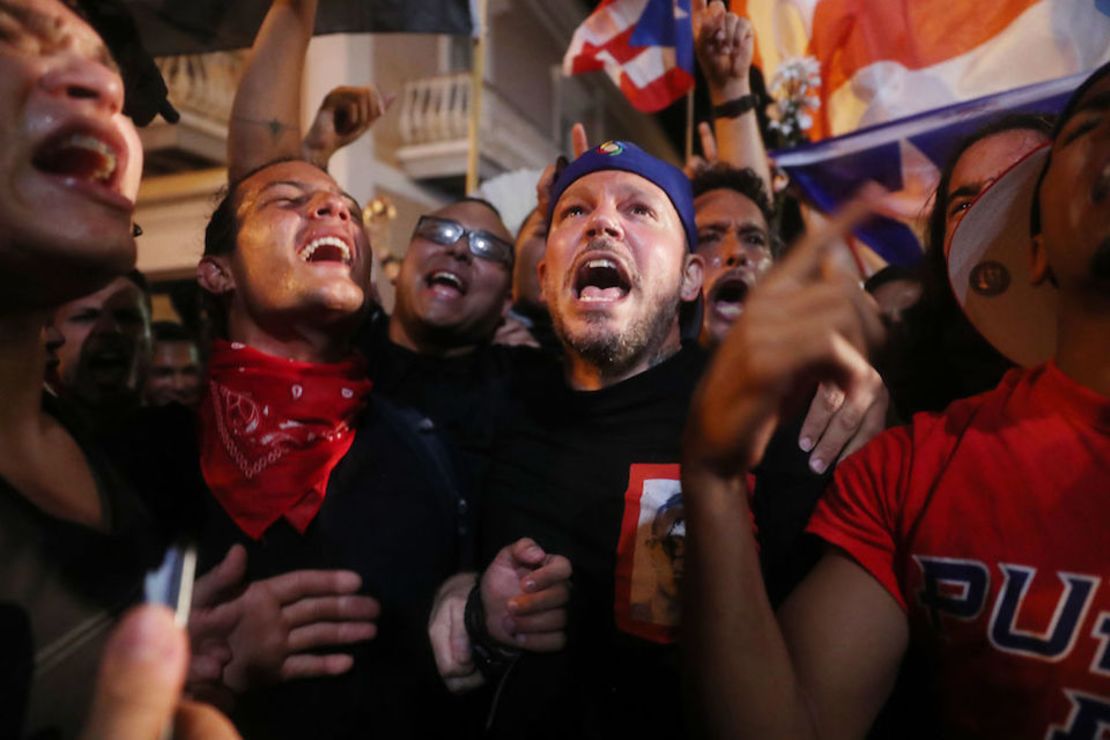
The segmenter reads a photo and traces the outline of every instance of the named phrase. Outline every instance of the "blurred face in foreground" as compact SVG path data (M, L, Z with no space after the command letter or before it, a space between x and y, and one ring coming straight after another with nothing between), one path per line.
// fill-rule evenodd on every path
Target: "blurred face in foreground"
M95 32L62 4L53 0L0 0L0 226L0 305L48 307L95 290L131 267L136 257L130 222L143 159L133 124L122 112L124 86L111 57Z
M1039 191L1042 233L1035 238L1035 271L1044 279L1050 274L1064 296L1081 297L1081 301L1092 300L1103 307L1110 296L1110 74L1105 74L1085 92L1054 141L1045 175Z

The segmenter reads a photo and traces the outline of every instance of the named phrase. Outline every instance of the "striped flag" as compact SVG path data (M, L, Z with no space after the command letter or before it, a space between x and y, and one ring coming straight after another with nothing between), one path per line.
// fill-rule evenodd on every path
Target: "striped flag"
M1089 70L1110 59L1110 0L732 0L732 10L751 19L756 31L757 62L769 80L784 60L808 54L818 61L822 77L821 108L816 112L813 138L832 136L948 105Z
M563 62L565 75L604 70L636 109L644 112L653 112L663 109L683 96L692 88L694 80L694 54L689 0L604 0L575 32Z
M831 212L867 182L876 182L892 193L880 206L877 216L856 231L856 235L889 264L911 265L922 256L919 238L927 215L929 198L935 189L942 168L958 142L993 119L1007 112L1055 114L1061 111L1069 96L1088 74L1083 73L949 106L772 154L778 164L805 193L808 201L824 212Z

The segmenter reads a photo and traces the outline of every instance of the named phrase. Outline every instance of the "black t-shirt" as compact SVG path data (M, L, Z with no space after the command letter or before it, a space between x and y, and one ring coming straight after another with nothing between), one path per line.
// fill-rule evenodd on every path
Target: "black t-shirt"
M438 357L419 354L393 343L388 336L389 317L382 312L365 323L356 341L368 364L368 374L374 384L375 393L424 414L439 428L450 445L454 463L460 474L463 491L468 498L475 499L480 492L479 482L484 476L499 422L504 413L508 384L521 369L550 361L535 349L489 345L478 346L471 352L455 357Z
M574 568L566 651L551 655L525 654L507 674L492 725L495 737L675 737L682 728L678 657L674 642L676 617L673 582L681 568L680 546L684 530L678 494L680 441L692 392L706 360L700 351L690 346L645 373L594 393L571 391L556 370L519 376L513 388L511 413L498 438L483 501L479 531L482 562L487 564L501 547L527 535L548 551L569 557Z
M232 544L241 543L247 548L247 579L253 581L299 569L351 569L363 578L362 593L375 597L381 605L377 637L350 649L355 667L341 677L297 680L251 691L239 699L231 717L246 738L433 737L460 723L458 702L447 693L436 671L425 631L434 592L446 578L466 567L470 538L466 503L459 494L447 456L431 428L420 424L419 418L374 395L358 422L352 447L331 473L323 506L302 535L281 518L256 541L245 535L204 487L197 462L194 422L183 425L182 408L151 411L141 435L176 447L177 464L151 451L142 470L131 472L145 478L162 478L166 469L177 469L176 477L189 483L175 485L171 496L185 497L173 504L163 502L158 514L190 529L199 539L200 573L219 562ZM191 472L180 466L181 458L192 461Z
M502 547L526 535L549 551L569 557L574 569L566 651L551 655L525 654L507 673L492 724L494 737L676 738L684 735L676 641L679 623L677 585L682 576L685 520L682 508L679 467L682 437L692 393L707 363L706 353L688 345L667 361L616 385L592 393L571 391L555 368L518 376L512 387L510 413L495 443L493 461L483 496L479 529L481 562L486 565ZM801 417L777 430L756 473L756 497L767 522L760 521L760 537L768 543L764 565L774 592L789 588L811 563L810 552L801 548L802 529L825 481L811 472L797 442Z

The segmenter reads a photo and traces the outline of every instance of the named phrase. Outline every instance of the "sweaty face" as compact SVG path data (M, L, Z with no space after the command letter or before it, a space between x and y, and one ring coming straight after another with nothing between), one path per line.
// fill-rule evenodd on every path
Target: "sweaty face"
M88 296L63 304L55 313L54 326L64 339L64 343L57 349L59 378L65 393L94 404L103 400L138 394L149 362L150 344L149 316L143 294L135 284L126 278L116 278L104 288Z
M989 136L975 143L962 154L953 170L948 184L944 249L946 257L950 248L951 240L956 228L976 197L1010 167L1048 140L1048 136L1036 131L1017 129Z
M0 0L0 301L9 306L50 306L89 292L130 268L136 257L130 222L143 158L132 123L122 113L123 83L101 40L91 28L56 0Z
M464 346L487 341L500 321L507 306L511 282L510 268L504 264L475 256L469 251L466 235L447 246L416 234L410 243L397 278L395 316L408 336L450 347ZM431 214L437 218L455 221L469 231L486 231L511 245L512 238L496 214L488 207L480 203L465 201L450 205Z
M239 188L237 212L239 227L235 250L226 258L232 280L228 328L232 339L244 340L257 330L279 338L294 324L311 328L324 328L359 317L370 275L371 252L361 222L352 215L361 212L354 200L343 192L329 175L303 161L277 163L250 176Z
M698 236L697 253L705 259L705 276L703 287L705 301L701 341L710 345L718 344L742 312L745 299L749 292L773 264L769 226L757 205L747 197L732 189L717 189L701 194L695 201L695 214Z
M677 345L677 317L679 300L693 300L701 286L699 268L690 277L688 267L692 260L700 267L700 258L688 256L681 220L664 191L643 177L622 171L601 171L584 176L566 188L555 207L544 258L540 264L543 295L552 317L555 330L569 351L606 373L621 373L659 356L669 342Z
M533 306L543 306L537 266L544 254L548 228L544 213L535 208L525 220L518 235L515 246L516 261L514 265L513 286L513 294L514 302L523 303Z
M162 406L174 402L193 407L199 400L201 387L201 377L199 356L196 345L190 341L161 341L154 344L145 391L146 402L152 406Z
M1084 93L1071 116L1061 129L1053 145L1047 170L1039 192L1042 229L1041 242L1054 277L1064 293L1079 291L1095 294L1104 298L1110 294L1110 75L1105 75Z

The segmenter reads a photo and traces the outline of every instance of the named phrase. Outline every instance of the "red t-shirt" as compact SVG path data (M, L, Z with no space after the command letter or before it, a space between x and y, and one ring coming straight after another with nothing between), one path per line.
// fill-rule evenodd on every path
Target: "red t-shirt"
M1012 370L995 390L951 405L943 414L917 414L911 426L888 431L838 466L832 486L813 515L808 529L847 553L876 578L907 612L912 639L934 662L946 737L1034 738L1055 740L1110 737L1110 400L1070 380L1052 363L1033 370Z

